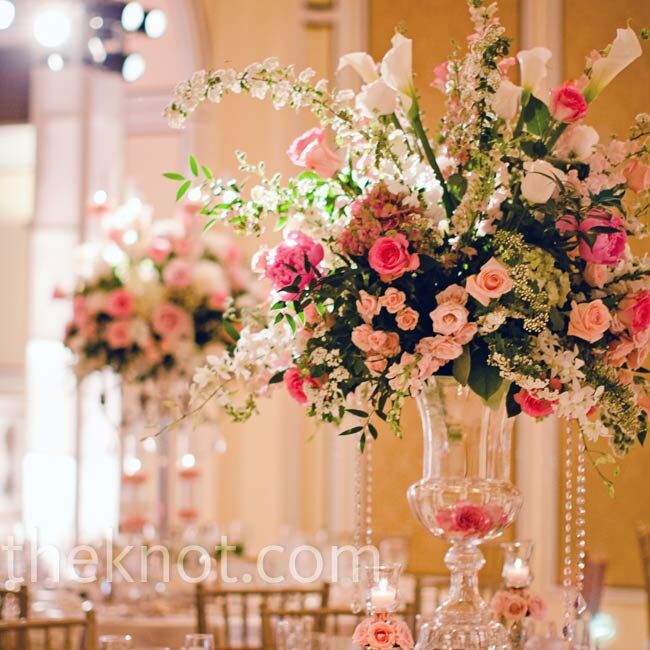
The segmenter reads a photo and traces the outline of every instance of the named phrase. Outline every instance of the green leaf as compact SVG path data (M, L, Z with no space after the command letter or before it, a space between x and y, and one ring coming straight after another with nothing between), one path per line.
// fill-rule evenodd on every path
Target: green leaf
M176 201L180 201L186 193L190 187L192 182L188 180L183 183L182 184L179 188L176 195Z
M236 341L240 338L240 334L233 325L231 321L227 320L223 320L223 326L226 331L231 338Z
M532 95L523 110L523 118L529 133L540 136L544 134L548 127L551 117L548 107L540 100Z
M647 429L643 429L638 432L637 437L639 442L641 446L643 446L647 435Z
M361 410L349 408L345 410L349 413L357 417L362 418L368 418L368 413L365 412Z
M501 385L497 391L485 402L488 407L492 409L497 409L500 405L504 396L508 390L511 382L502 379Z
M461 355L454 360L452 373L454 377L461 385L466 386L468 382L471 365L471 358L468 347L464 347Z
M215 218L210 218L204 225L202 230L205 232L209 230L215 223L218 220Z
M276 311L285 307L285 302L283 301L276 301L270 308L271 311Z
M290 328L295 335L296 329L296 325L295 320L289 313L285 314L285 318Z
M363 426L356 426L339 433L338 435L342 436L351 435L358 433L363 430Z
M193 155L189 155L189 163L192 173L195 177L198 176L198 164L196 160Z
M212 180L213 179L213 175L211 171L207 166L203 165L201 167L204 177L210 180Z
M487 364L487 358L488 354L486 348L480 348L472 354L471 363L471 367L468 380L468 383L471 389L485 400L489 400L501 387L503 381L497 367L492 366Z
M506 411L508 417L513 417L521 413L521 406L515 401L514 396L518 391L520 389L514 384L510 384L508 392L506 399Z
M276 373L275 373L271 379L269 380L269 384L274 384L279 383L283 381L284 375L284 371L280 371Z
M378 437L378 432L376 428L373 424L369 423L368 424L368 428L371 435L375 441Z
M168 172L163 174L164 177L171 180L181 181L186 180L184 176L178 173L172 172Z

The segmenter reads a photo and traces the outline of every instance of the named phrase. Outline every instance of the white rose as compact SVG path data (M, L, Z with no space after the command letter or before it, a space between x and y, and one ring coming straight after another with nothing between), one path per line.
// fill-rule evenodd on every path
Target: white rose
M379 77L376 64L370 55L364 52L353 52L340 57L337 72L349 66L357 72L365 84L369 84L377 80Z
M397 92L391 88L382 80L378 80L362 87L361 92L357 95L356 102L357 107L368 117L375 117L378 115L388 115L394 112L396 106Z
M566 178L565 174L546 161L541 160L537 160L532 162L525 162L524 167L526 173L521 184L521 192L524 198L533 203L545 203L550 199L557 187L557 181L563 182Z
M413 91L412 76L412 40L405 37L401 34L397 33L392 37L392 48L385 54L381 64L381 78L388 86L400 93L405 111L409 110L412 102L411 95Z
M592 101L615 77L633 61L642 55L642 50L635 32L630 28L619 28L615 39L611 45L607 55L595 61L592 65L589 83L583 94L588 102Z
M536 47L529 50L520 51L517 55L517 59L520 65L521 81L522 86L540 99L546 101L547 89L548 63L552 55L551 51L543 47Z
M215 263L208 260L199 260L194 265L192 277L192 285L199 294L204 295L209 295L218 292L229 293L229 287L224 273L220 266Z
M510 80L503 79L492 98L492 108L495 114L500 118L507 120L513 119L517 113L522 92L522 88L512 83Z
M554 149L555 155L560 158L582 161L586 160L593 152L593 148L599 142L599 133L592 127L581 124L573 124L562 135L558 141Z

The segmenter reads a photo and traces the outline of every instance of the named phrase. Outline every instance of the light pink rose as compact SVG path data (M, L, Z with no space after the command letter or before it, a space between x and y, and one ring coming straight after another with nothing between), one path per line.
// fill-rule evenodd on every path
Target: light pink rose
M609 274L607 266L603 264L598 264L591 262L587 262L583 275L585 281L589 286L602 289L604 286Z
M369 250L368 259L370 267L378 273L383 281L387 282L401 277L404 273L412 271L418 268L420 264L418 254L408 252L409 242L403 234L399 233L393 236L387 236L378 238Z
M436 295L436 301L438 305L450 302L459 304L464 306L467 303L468 297L467 291L462 286L455 284L448 286L448 287Z
M106 339L110 348L115 349L122 349L130 347L133 342L131 331L131 322L126 320L117 320L108 324L106 331Z
M612 319L609 311L602 301L599 299L586 303L582 303L572 302L572 306L568 331L569 335L581 338L591 343L598 341L609 327Z
M546 605L544 600L540 596L532 594L528 602L528 611L530 616L535 619L540 620L544 620L546 613Z
M304 389L306 384L316 388L320 387L320 383L316 380L308 376L304 376L298 368L293 367L286 370L283 377L284 384L290 395L299 403L304 405L307 401L307 397Z
M636 348L633 341L627 337L622 337L609 343L607 351L605 355L605 363L615 367L619 367L626 363L628 355L630 355Z
M496 592L493 596L490 603L490 607L494 615L499 618L503 616L506 602L507 602L508 592L502 590Z
M641 367L645 365L647 359L650 352L650 341L644 345L637 347L628 355L627 360L627 364L631 369L636 370Z
M135 301L133 294L129 291L121 287L110 292L107 297L105 308L106 312L113 318L129 318L133 313Z
M424 354L417 364L419 372L419 380L425 380L431 376L441 368L441 361L429 354Z
M468 277L466 283L466 289L469 294L482 305L487 306L491 299L496 299L509 292L513 287L513 282L509 275L508 271L497 259L493 257L481 267L478 274Z
M618 321L628 329L633 334L647 330L650 326L650 290L643 290L627 296L619 303L617 315Z
M439 334L448 335L456 334L467 322L468 314L468 310L460 304L455 302L444 302L436 307L430 314L433 325L433 330Z
M601 264L615 264L623 257L627 241L627 237L622 219L617 215L611 215L599 209L592 209L580 223L580 231L586 234L596 227L606 227L615 229L615 232L602 232L590 233L596 236L592 247L581 237L579 247L580 255L585 261Z
M172 241L172 247L173 251L176 255L181 257L189 255L192 251L192 242L190 238L183 236L184 237L175 237Z
M650 165L642 163L638 158L634 158L625 168L622 172L627 180L627 184L630 189L637 193L650 189Z
M208 306L212 309L218 311L225 311L228 301L229 296L226 292L220 291L213 291L208 298Z
M528 604L524 598L514 593L507 592L508 596L505 600L503 614L505 618L512 621L521 620L525 618L528 611Z
M172 249L170 241L163 237L155 237L150 246L148 251L148 255L155 264L159 265L164 263L167 259Z
M192 281L192 264L187 260L180 258L175 258L163 269L163 280L166 286L172 289L182 289L191 285Z
M394 621L395 637L396 644L403 650L412 650L414 646L414 641L408 625L402 620L398 619Z
M432 344L429 352L435 356L435 357L444 361L452 360L461 355L463 350L462 346L451 337L438 335L440 336L432 337Z
M363 290L360 290L360 299L356 301L356 307L359 314L366 323L370 323L373 317L378 315L380 313L381 307L379 299L375 296L370 294Z
M400 353L401 348L400 345L400 340L399 335L395 332L389 332L386 337L383 343L376 351L383 355L387 357L393 357Z
M379 620L372 623L369 629L369 642L368 644L372 650L392 650L396 640L395 635L395 631L392 625L387 622Z
M368 357L364 362L365 365L373 376L377 376L385 371L388 363L387 359L381 355L375 354Z
M379 352L386 344L388 340L388 332L381 330L376 330L369 334L368 340L372 351L375 352Z
M572 123L581 119L586 115L588 108L587 102L580 91L570 84L566 84L554 89L551 94L550 112L555 119L561 122L568 123Z
M370 341L370 336L374 331L372 327L368 324L364 324L353 328L351 336L352 343L357 347L364 352L370 352L372 348Z
M80 295L76 295L73 300L73 321L76 326L80 328L84 325L88 317L88 312L87 301L85 297Z
M476 323L472 322L471 323L467 323L458 330L454 336L454 340L461 345L465 345L471 341L477 333L478 327Z
M365 647L369 644L370 638L369 634L371 622L372 622L370 618L366 618L359 623L355 629L353 634L352 639L353 644Z
M396 323L399 328L406 331L415 329L419 319L419 313L412 308L406 307L396 314Z
M514 399L520 406L523 412L533 418L540 418L551 414L554 412L557 401L553 401L537 398L526 389L522 389L514 395Z
M389 287L380 299L380 303L389 313L394 314L401 310L405 304L406 297L405 293L393 287Z
M317 127L309 130L294 140L287 153L291 161L296 165L313 171L323 178L331 178L344 164L343 159L330 150L325 141L324 127Z
M164 339L171 341L175 341L181 338L188 338L192 336L193 332L193 325L191 316L187 311L177 305L167 302L163 302L156 307L152 315L152 329Z

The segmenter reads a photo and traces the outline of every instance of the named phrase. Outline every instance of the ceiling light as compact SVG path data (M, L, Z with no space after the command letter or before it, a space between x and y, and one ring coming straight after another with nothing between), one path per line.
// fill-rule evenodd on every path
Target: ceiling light
M139 79L144 73L146 69L146 63L142 55L135 53L127 55L122 66L122 75L125 81L129 82L133 82Z
M165 34L167 27L167 18L165 12L159 9L155 9L148 12L145 18L144 27L146 35L154 39L159 38Z
M145 13L142 5L138 2L128 2L122 11L121 16L121 23L124 30L130 32L138 31L141 27L145 18Z
M33 32L35 38L40 45L50 48L55 48L64 44L69 38L71 31L71 23L69 15L62 6L52 5L42 10L35 18Z
M15 13L16 13L14 4L8 0L0 0L0 31L9 28L13 24L15 17Z
M50 70L54 72L60 72L64 67L64 60L60 53L53 53L48 56L47 60L47 64Z
M103 42L100 38L96 37L91 37L88 42L88 49L92 58L95 63L103 63L106 59L107 55L105 47Z

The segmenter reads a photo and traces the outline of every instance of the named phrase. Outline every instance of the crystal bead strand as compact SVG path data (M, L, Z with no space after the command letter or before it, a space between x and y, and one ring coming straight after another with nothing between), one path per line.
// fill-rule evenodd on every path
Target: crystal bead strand
M563 575L564 607L563 634L567 639L569 635L569 627L572 620L573 608L572 588L573 584L572 557L573 526L573 432L572 427L568 431L564 456L564 522Z
M585 456L586 450L583 435L578 431L577 449L576 486L576 509L575 526L577 546L576 585L577 595L581 594L583 589L586 551L586 478L585 471L586 465Z
M362 508L362 484L363 462L363 454L357 450L354 473L354 535L353 542L357 551L361 548L363 519ZM351 609L353 613L358 613L362 610L363 606L361 594L361 584L357 581L353 586L353 596L351 604Z
M367 442L365 454L366 458L366 484L365 523L366 527L365 532L365 545L370 546L373 542L373 526L372 528L373 503L373 440L371 439Z

